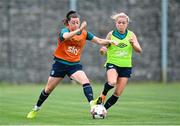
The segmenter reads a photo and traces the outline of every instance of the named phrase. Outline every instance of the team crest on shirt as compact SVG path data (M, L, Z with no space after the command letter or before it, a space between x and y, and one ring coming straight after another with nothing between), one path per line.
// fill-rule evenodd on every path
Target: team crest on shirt
M127 46L125 43L119 43L117 46L121 48L123 48Z

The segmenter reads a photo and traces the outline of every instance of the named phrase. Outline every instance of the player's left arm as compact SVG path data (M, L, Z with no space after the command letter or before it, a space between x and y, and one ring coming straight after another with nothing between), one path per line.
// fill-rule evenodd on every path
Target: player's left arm
M142 49L139 43L135 34L133 32L132 36L133 37L129 40L133 48L137 53L141 53L142 51Z

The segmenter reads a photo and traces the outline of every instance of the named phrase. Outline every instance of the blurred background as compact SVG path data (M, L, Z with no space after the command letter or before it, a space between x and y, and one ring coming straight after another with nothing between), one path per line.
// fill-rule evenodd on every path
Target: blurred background
M113 20L109 17L115 13L124 12L130 17L131 21L128 28L133 31L137 36L140 43L143 49L143 54L138 54L134 53L133 60L134 67L131 81L140 82L176 82L180 81L180 27L179 23L180 19L180 0L109 0L0 0L0 82L21 83L43 83L47 81L53 58L52 54L57 44L58 32L60 28L64 27L62 21L69 10L74 8L81 16L82 20L86 20L88 24L87 30L104 39L109 31L113 30L114 26ZM106 81L105 70L103 67L105 60L105 56L101 56L99 53L99 46L88 41L87 42L81 61L84 67L84 70L89 78L95 82L102 82ZM70 81L66 77L65 81Z

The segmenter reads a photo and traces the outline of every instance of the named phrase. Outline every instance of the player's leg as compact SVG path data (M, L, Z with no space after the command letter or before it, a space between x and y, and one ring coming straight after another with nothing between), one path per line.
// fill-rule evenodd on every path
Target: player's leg
M48 79L48 81L45 87L45 88L41 93L38 100L36 105L39 107L40 107L45 100L46 100L49 95L54 89L63 78L57 77L51 77L51 75Z
M37 102L33 109L28 113L27 118L34 118L36 116L37 112L38 111L39 111L41 106L45 100L46 100L49 95L57 85L63 78L51 77L51 75L48 79L48 81L45 87L45 90L44 88L42 92L41 92Z
M38 100L36 104L32 110L32 111L28 113L27 118L34 118L36 116L37 112L40 108L42 104L47 98L49 95L57 85L64 77L66 75L66 71L64 69L68 66L65 66L65 65L61 63L56 61L53 65L52 68L51 72L44 90L41 92Z
M94 100L93 95L93 91L88 78L87 77L84 71L80 70L76 71L73 75L72 73L71 78L75 80L81 84L83 86L83 90L84 94L86 97L90 105L91 109L90 111L92 115L92 112L96 104L96 102Z
M86 75L84 71L80 70L77 71L70 76L71 78L79 83L83 86L83 90L86 97L88 101L89 102L93 100L93 93L92 88L90 84L89 80Z
M118 78L115 90L112 96L106 101L105 105L104 105L106 109L108 109L117 102L117 101L119 97L119 95L120 97L124 89L125 88L128 81L128 78L126 77L118 77Z
M116 88L112 96L106 101L105 105L104 105L106 109L108 109L117 102L117 101L119 97L122 93L128 81L128 77L129 79L131 75L131 69L133 68L129 68L123 67L124 68L120 67L116 67L118 68L116 69L118 74L117 85L116 83Z
M112 69L108 69L107 72L107 80L108 80L104 85L103 89L100 96L97 100L97 104L101 104L103 102L104 104L106 97L107 93L113 88L114 88L114 87L116 84L118 75L115 68L110 68Z
M93 100L93 93L92 88L90 84L89 80L86 75L84 71L82 69L82 65L80 64L76 64L78 65L73 65L69 70L67 74L70 78L76 81L82 85L83 86L83 90L86 97L89 102Z

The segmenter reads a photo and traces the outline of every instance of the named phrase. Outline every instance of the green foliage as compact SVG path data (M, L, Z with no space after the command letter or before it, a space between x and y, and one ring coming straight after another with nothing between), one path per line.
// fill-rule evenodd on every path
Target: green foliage
M4 84L0 86L0 125L39 125L116 125L133 124L140 125L138 124L147 125L158 125L160 124L165 125L174 124L172 125L179 124L180 126L180 94L179 96L180 85L176 84L129 84L126 88L119 100L108 112L108 116L103 120L96 120L92 119L89 112L90 108L88 103L83 93L81 85L59 85L53 92L44 104L42 108L35 119L26 119L27 113L31 110L37 99L44 85L12 85ZM103 85L97 84L93 84L94 94L96 98L99 94ZM109 92L109 96L113 93L111 92L113 91Z

